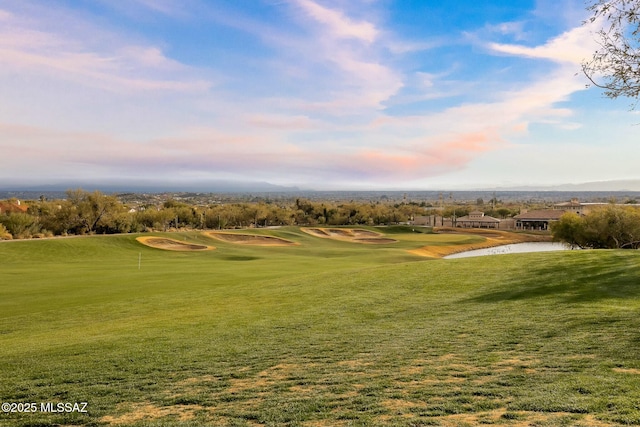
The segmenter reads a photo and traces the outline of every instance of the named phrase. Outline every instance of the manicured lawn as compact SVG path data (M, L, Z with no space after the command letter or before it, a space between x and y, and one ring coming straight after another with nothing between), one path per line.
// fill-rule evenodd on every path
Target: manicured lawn
M636 251L604 251L525 254L451 260L428 260L406 252L423 245L448 243L442 235L397 232L390 235L400 242L387 245L366 245L316 238L294 228L255 231L299 242L293 247L253 247L218 241L196 233L172 234L174 238L218 247L210 252L171 252L142 246L131 236L107 236L0 243L0 402L87 402L88 413L0 413L0 426L107 425L333 426L506 425L640 425L640 254ZM452 235L454 244L480 237Z

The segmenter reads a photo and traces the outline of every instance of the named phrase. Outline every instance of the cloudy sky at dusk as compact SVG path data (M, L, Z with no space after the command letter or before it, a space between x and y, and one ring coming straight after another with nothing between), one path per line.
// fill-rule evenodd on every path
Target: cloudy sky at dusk
M459 0L452 2L424 0L20 0L0 0L0 185L53 184L57 182L115 180L125 182L157 180L174 184L223 180L258 181L318 189L455 189L639 179L638 157L639 113L630 110L630 100L606 100L598 89L587 89L579 64L594 51L593 29L581 25L587 16L582 0L495 1Z

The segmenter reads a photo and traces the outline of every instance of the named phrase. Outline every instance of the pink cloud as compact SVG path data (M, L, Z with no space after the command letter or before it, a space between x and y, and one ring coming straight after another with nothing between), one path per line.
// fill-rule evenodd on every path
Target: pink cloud
M382 60L385 34L370 23L349 18L343 11L327 8L312 0L294 0L305 13L306 22L313 20L308 37L285 42L273 36L272 40L290 50L285 58L299 56L300 81L317 81L319 89L299 94L299 98L262 98L250 95L239 101L223 96L202 100L208 105L192 108L192 96L177 106L147 106L154 129L144 129L136 139L116 136L133 120L117 110L112 117L90 118L107 123L99 128L112 130L101 132L62 132L53 129L0 125L0 154L17 159L11 164L3 164L4 171L39 170L58 173L62 164L65 173L96 168L116 175L157 174L245 174L262 177L287 175L291 180L324 181L362 177L375 181L419 179L463 169L484 153L507 145L511 136L525 134L531 122L557 123L564 126L572 111L554 106L585 86L568 70L576 62L562 60L563 55L579 44L584 34L574 30L535 48L513 45L492 45L492 50L506 54L552 59L561 63L559 69L514 90L490 93L484 102L462 104L437 113L401 117L385 115L383 108L400 90L408 79L400 70ZM69 37L53 31L38 31L8 13L0 14L0 21L12 23L0 31L0 73L21 70L124 93L132 90L187 92L191 94L209 90L211 82L197 78L198 72L168 57L156 46L118 41L97 48L86 43L81 37ZM413 85L422 99L443 88L442 75L415 72ZM171 121L174 113L185 116L158 131L164 117ZM328 75L316 75L313 68L319 63ZM126 107L116 96L106 102ZM204 123L212 127L185 128ZM169 2L151 0L161 7ZM455 83L462 92L469 88ZM89 126L80 121L72 126ZM136 107L135 112L147 111Z
M247 118L248 124L259 128L274 129L282 131L288 131L307 130L318 126L315 122L307 116L301 115L289 116L285 115L255 114Z
M439 143L438 150L455 150L470 153L479 153L489 151L496 148L502 144L502 139L495 129L485 129L485 130L456 137L440 144Z
M443 138L437 142L423 141L420 147L413 150L367 150L356 153L348 157L350 163L357 165L358 169L367 175L374 176L399 179L417 179L430 176L434 176L446 172L462 168L478 154L495 149L497 136L492 132L476 132L478 133L467 134Z
M14 16L10 12L0 9L0 21L8 21Z
M6 165L6 170L39 170L50 175L78 172L81 176L89 167L107 171L113 176L196 174L243 174L254 177L277 176L286 170L287 176L328 181L357 177L380 181L423 178L462 168L478 153L491 149L494 136L480 133L455 136L437 143L423 142L421 147L400 147L396 148L327 150L317 145L305 147L280 142L275 138L267 138L255 135L240 135L226 134L213 130L200 129L182 137L159 139L140 143L112 138L106 135L89 133L57 132L47 129L0 124L0 149L5 155L14 159L11 165ZM20 144L11 144L11 140L19 140Z

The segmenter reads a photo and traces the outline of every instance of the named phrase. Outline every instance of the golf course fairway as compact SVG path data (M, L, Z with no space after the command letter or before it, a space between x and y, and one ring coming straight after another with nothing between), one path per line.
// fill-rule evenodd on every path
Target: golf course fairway
M0 426L430 426L601 426L640 425L640 252L607 250L519 254L448 260L419 256L419 250L446 246L483 244L484 236L461 234L432 234L409 229L377 230L389 244L363 244L339 239L321 238L292 226L278 229L237 231L281 239L291 245L250 245L211 237L202 232L154 233L155 238L209 250L166 250L141 243L137 234L0 242Z

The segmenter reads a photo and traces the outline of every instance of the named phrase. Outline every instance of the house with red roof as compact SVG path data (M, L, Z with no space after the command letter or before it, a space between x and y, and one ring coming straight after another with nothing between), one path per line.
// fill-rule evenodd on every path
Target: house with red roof
M29 207L19 201L21 200L13 199L8 200L0 201L0 214L17 213L26 213Z

